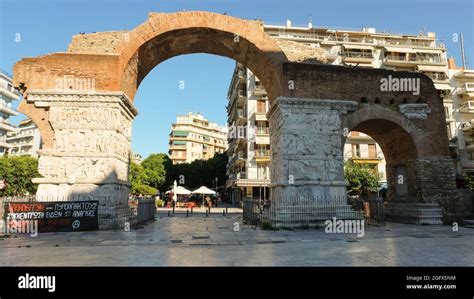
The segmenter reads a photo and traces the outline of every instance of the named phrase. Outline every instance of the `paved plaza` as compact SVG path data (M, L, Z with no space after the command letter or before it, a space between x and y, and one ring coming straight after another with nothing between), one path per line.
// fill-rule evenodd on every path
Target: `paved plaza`
M269 231L243 224L241 213L230 213L224 216L216 211L207 217L203 214L196 213L187 218L183 211L170 217L163 211L158 213L155 221L140 228L129 231L103 231L64 233L45 233L33 238L27 235L5 236L0 237L0 266L474 266L474 229L460 227L455 233L450 226L421 226L389 223L379 226L366 226L364 237L358 239L355 235L335 234L326 234L324 229L291 231L287 230ZM235 223L239 223L239 231L234 231Z

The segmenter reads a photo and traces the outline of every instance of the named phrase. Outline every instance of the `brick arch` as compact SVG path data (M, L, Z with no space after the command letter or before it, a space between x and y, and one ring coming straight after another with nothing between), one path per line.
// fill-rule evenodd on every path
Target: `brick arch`
M422 143L423 135L417 126L412 122L400 114L388 108L370 106L364 109L360 109L355 112L348 115L344 116L342 123L343 128L347 128L350 131L358 131L369 135L378 142L385 154L387 159L399 160L407 158L412 159L418 158L420 154L423 154L423 149L419 149L417 145ZM391 146L392 144L397 146Z
M214 54L231 58L241 63L250 69L261 81L268 93L271 101L281 94L280 86L281 64L288 60L286 56L275 41L268 36L263 30L263 24L258 21L250 21L219 14L207 12L180 12L171 14L151 13L147 21L129 32L128 37L117 46L116 53L120 53L120 87L129 97L132 101L140 83L152 68L161 62L172 57L185 54L200 53Z

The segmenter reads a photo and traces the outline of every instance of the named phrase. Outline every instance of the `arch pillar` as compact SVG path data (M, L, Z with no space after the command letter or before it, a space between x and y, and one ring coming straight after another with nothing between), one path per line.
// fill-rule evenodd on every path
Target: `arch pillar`
M357 102L346 100L334 100L288 97L278 97L274 102L267 116L270 126L272 158L271 163L271 197L273 206L268 217L274 226L282 226L321 225L324 221L333 217L340 219L356 217L346 200L346 188L348 184L344 179L342 142L343 132L341 125L341 116L357 108ZM326 202L331 206L329 210L320 202ZM306 215L300 218L296 215Z
M56 201L99 200L98 216L100 229L119 228L129 221L130 213L128 206L128 200L130 185L128 181L128 174L130 158L132 120L137 115L137 111L130 103L125 94L117 92L94 92L51 90L34 90L27 93L26 101L40 110L44 111L53 133L53 141L50 146L38 151L39 157L39 171L42 177L33 179L33 183L38 183L37 200L42 201L52 200Z

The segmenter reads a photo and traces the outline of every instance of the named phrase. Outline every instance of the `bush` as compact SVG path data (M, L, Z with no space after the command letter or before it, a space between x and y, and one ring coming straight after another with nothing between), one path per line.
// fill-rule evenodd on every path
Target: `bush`
M156 206L159 207L164 207L165 201L161 199L157 199L155 202Z

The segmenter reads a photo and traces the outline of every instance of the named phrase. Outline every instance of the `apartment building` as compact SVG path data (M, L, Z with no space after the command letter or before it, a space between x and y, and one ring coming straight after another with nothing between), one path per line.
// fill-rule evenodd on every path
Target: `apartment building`
M198 159L202 159L206 160L211 158L217 153L223 153L227 148L227 128L219 125L206 119L200 113L194 114L190 112L186 115L177 115L177 122L172 124L171 132L169 135L169 156L173 164L188 163Z
M386 32L377 32L375 28L364 28L360 30L348 30L321 28L314 28L311 23L306 26L292 26L291 21L287 21L286 26L270 25L265 25L265 32L277 40L287 40L304 43L309 46L323 49L329 64L338 65L348 65L360 67L379 68L401 71L422 72L433 80L435 88L441 91L445 108L448 133L451 139L455 131L453 120L453 101L449 95L451 88L448 73L448 66L446 49L443 43L439 43L434 32L421 33L417 35L403 34L394 34Z
M13 88L11 75L4 71L0 71L0 155L7 154L11 147L11 146L7 141L7 132L13 132L17 129L9 123L10 116L17 116L18 112L13 109L13 102L18 100L20 98L20 94L17 90Z
M270 173L269 168L271 153L270 144L269 125L266 115L269 108L269 104L265 89L255 75L241 64L237 62L228 92L228 100L227 111L228 115L229 137L228 161L227 170L228 180L226 184L232 202L238 202L243 198L265 198L269 196Z
M453 121L453 101L449 95L451 90L445 46L437 41L435 33L429 32L416 35L395 34L384 32L378 32L373 28L364 28L360 30L346 30L313 27L311 23L305 26L292 26L291 21L287 21L286 26L265 24L264 29L266 33L276 40L285 40L302 43L310 47L323 49L328 63L335 65L349 65L361 68L381 68L402 71L422 72L432 79L436 88L440 90L443 97L445 107L448 133L451 139L454 135L455 125ZM237 201L245 197L256 198L261 197L261 189L269 184L269 176L268 165L270 161L270 146L256 143L257 137L255 128L261 127L261 131L268 131L268 122L265 116L268 106L265 90L251 72L237 63L229 88L228 125L239 124L244 126L239 129L247 134L244 138L229 139L228 187L232 198ZM379 145L371 137L359 132L351 132L346 141L345 150L345 160L350 159L358 163L363 163L379 170L382 175L382 184L385 180L385 160ZM264 163L257 163L255 149L262 149L262 153L269 155ZM260 113L255 113L257 109L256 105L260 105Z
M131 156L131 161L137 164L140 164L142 161L142 156L139 154L132 151Z
M8 133L6 139L8 144L10 144L9 155L16 156L23 156L25 155L34 157L38 157L37 151L41 148L41 135L39 129L34 122L30 119L26 119L21 121L17 129L17 130Z
M453 109L454 113L449 115L451 118L452 129L449 133L452 138L450 143L451 153L456 162L457 172L460 174L474 174L474 70L456 66L455 60L451 57L448 61L449 66L448 73L451 89L448 96L452 101ZM450 112L446 111L447 115Z
M386 183L386 163L384 158L383 153L380 147L370 136L360 132L352 131L347 137L346 142L344 146L344 154L345 160L349 160L355 163L362 164L366 165L372 169L376 170L381 175L380 184Z

